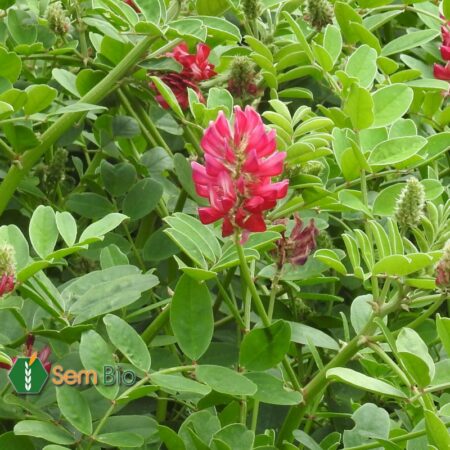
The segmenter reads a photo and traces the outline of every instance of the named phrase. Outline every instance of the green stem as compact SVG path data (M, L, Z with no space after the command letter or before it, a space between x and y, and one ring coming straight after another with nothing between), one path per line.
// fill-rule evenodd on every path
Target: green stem
M117 92L122 104L129 115L134 118L139 125L142 133L148 144L152 147L156 147L157 145L156 141L145 125L143 123L140 118L136 112L135 108L133 108L128 99L120 87Z
M143 124L155 141L155 145L159 145L161 147L167 152L169 156L173 157L173 153L161 135L157 128L153 122L150 118L148 114L137 99L133 98L133 97L130 91L127 87L124 87L124 91L129 101L136 113L139 118L139 122Z
M92 446L97 435L98 435L105 424L107 420L113 412L116 406L116 402L114 400L112 404L97 425L92 435L90 436L91 440L87 443L86 448L86 450L90 450Z
M18 186L20 182L37 162L56 141L77 121L84 117L85 112L70 112L64 114L55 121L43 134L39 145L23 154L20 160L22 166L12 165L9 170L0 187L0 214L3 213ZM153 36L147 36L135 46L111 72L85 95L80 100L81 103L97 104L110 93L116 83L126 75L139 61L144 53L145 54L150 46L157 38ZM159 55L161 51L166 52L165 45L151 56L155 56Z
M156 336L160 329L162 329L168 321L170 317L170 305L167 305L160 313L143 332L141 335L142 338L147 345L150 344L154 337Z
M241 274L245 284L250 291L257 313L261 319L265 327L270 327L271 322L266 312L262 301L256 288L256 286L251 276L245 257L244 251L242 246L240 243L240 236L236 233L235 240L235 244L240 262ZM291 366L286 356L281 363L295 390L301 391L301 387L296 375Z
M279 282L281 274L281 270L277 268L277 271L272 281L271 290L269 299L268 316L270 321L272 320L274 309L276 297L278 290Z
M316 398L328 385L326 374L329 369L344 366L358 351L365 341L367 343L367 336L372 336L378 327L374 322L376 317L383 317L396 310L400 306L402 299L400 295L399 298L386 304L382 307L378 316L374 314L360 333L347 343L327 365L317 373L311 381L304 387L303 392L304 398L302 404L291 408L280 431L278 439L278 443L280 447L284 440L288 440L292 439L292 432L298 428L302 420L310 405L314 404Z

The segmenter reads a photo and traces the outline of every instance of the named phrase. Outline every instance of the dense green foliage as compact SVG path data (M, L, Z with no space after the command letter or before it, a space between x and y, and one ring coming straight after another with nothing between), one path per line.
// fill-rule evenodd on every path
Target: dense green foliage
M0 0L0 368L0 450L45 450L118 448L186 450L317 449L450 449L450 151L450 1L335 0ZM55 386L54 371L39 395L17 395L7 377L16 357L25 357L26 377L37 356L43 369L96 370L99 384ZM104 383L105 365L123 382ZM235 126L234 144L226 135L226 120ZM277 152L260 156L272 143L275 130ZM238 129L251 116L253 129Z

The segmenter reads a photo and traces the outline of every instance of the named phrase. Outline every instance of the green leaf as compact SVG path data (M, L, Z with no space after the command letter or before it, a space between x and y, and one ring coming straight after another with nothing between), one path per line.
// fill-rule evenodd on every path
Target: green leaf
M425 423L428 439L430 444L435 445L437 449L446 449L450 448L450 435L447 429L447 427L439 417L432 411L428 410L424 410Z
M207 28L208 32L208 36L223 42L227 41L236 42L240 42L242 39L242 37L238 27L229 21L225 19L220 17L216 17L208 16L202 15L204 16L195 16L196 19L200 19Z
M103 322L105 323L109 338L114 345L128 360L132 365L145 372L150 371L151 361L150 354L145 343L133 327L122 319L114 315L108 314L103 318Z
M291 334L291 330L289 324L282 320L276 320L270 327L260 328L255 328L245 335L240 348L240 365L249 370L256 370L254 371L266 370L275 366L281 361L289 349Z
M440 339L447 353L447 355L450 355L450 318L444 317L442 317L438 314L436 317L436 322L437 332Z
M228 395L241 396L251 396L255 394L257 390L256 384L237 372L225 367L209 365L199 365L196 370L196 376L198 380L210 386L214 391Z
M349 76L357 79L360 85L364 88L371 88L377 72L377 52L372 48L366 45L361 45L350 57L346 66L345 71Z
M342 274L347 274L347 270L343 264L340 260L337 254L333 250L327 249L320 249L315 252L314 258L318 260Z
M283 12L284 17L288 22L298 41L303 50L306 54L310 62L313 63L315 60L314 55L310 46L302 30L296 21L292 17L288 12Z
M403 354L409 354L416 358L419 358L426 364L424 372L424 367L419 366L416 364L406 364L409 372L417 382L421 382L421 387L427 386L433 378L435 373L435 367L434 362L428 351L428 347L417 332L409 328L403 328L401 329L396 341L397 350L402 360L403 360Z
M230 3L226 0L217 0L213 2L209 0L196 0L196 9L199 15L214 16L219 16L229 9Z
M208 288L204 283L199 283L184 273L179 280L176 286L170 311L170 321L175 336L182 351L192 360L197 360L205 353L209 346L212 338L214 327L214 319L212 309L212 302Z
M101 434L96 436L97 441L114 447L127 448L141 448L144 443L144 439L138 434L125 431L118 432L113 432Z
M5 102L1 101L0 102L0 117L3 118L4 118L10 115L14 112L14 108L9 104Z
M118 310L134 303L141 297L142 293L151 289L159 283L158 278L150 274L138 274L133 275L129 274L125 274L114 279L106 282L93 285L84 293L76 298L69 311L76 316L74 324L82 323L101 315ZM114 266L119 270L125 266Z
M193 180L193 175L191 165L188 159L181 153L175 154L173 159L174 167L175 172L182 187L188 194L192 198L199 204L206 204L205 200L197 195L195 187Z
M420 253L413 254L410 254L406 256L402 255L390 255L383 258L376 263L373 268L372 271L374 275L381 274L381 273L389 275L405 276L423 269L429 266L435 262L434 258L428 254Z
M101 238L110 231L114 229L122 223L122 222L129 217L119 213L112 213L107 215L98 221L93 223L86 228L81 235L78 242L82 243L94 238Z
M184 118L183 112L174 94L170 88L159 78L155 76L150 76L150 78L153 82L160 93L164 99L170 107L179 118Z
M129 263L128 257L123 253L117 245L112 244L102 249L100 255L100 262L102 269L105 269L114 266L128 265Z
M288 322L291 328L291 341L300 344L304 345L308 345L308 342L311 342L314 346L334 350L339 350L339 346L335 340L327 334L322 331L301 323L295 322Z
M328 25L325 30L324 36L323 45L326 50L331 57L334 65L337 61L341 53L342 49L342 37L340 32L338 28L334 25Z
M364 444L373 444L375 440L382 439L387 440L389 436L390 426L390 418L388 413L385 409L378 407L372 403L365 403L358 408L352 415L352 420L355 424L354 428L350 430L345 430L343 436L343 447L348 448L362 446L364 447ZM382 446L387 450L396 450L395 448L387 447Z
M75 212L81 216L92 219L97 219L113 212L115 208L105 197L91 192L84 192L86 193L70 194L66 201L66 207L71 211Z
M444 17L448 20L450 20L450 0L443 0L442 5L442 10Z
M22 65L20 57L13 52L8 52L5 48L0 48L0 77L6 78L8 80L13 83L17 80L21 72Z
M35 446L33 444L30 439L24 436L19 436L15 435L13 431L9 431L0 435L0 448L7 450L8 449L35 450ZM60 448L54 450L67 450L69 449L66 447L53 446L58 447ZM46 446L46 448L50 446Z
M158 24L165 13L164 9L164 2L160 2L159 0L136 0L136 4L143 13L147 21Z
M175 392L182 392L195 393L203 396L207 395L211 392L211 388L204 384L195 381L180 375L175 375L161 374L155 373L151 375L151 381L163 389Z
M137 174L134 166L128 162L124 162L114 165L105 160L103 160L100 167L100 171L103 183L108 192L115 196L120 196L126 193L133 185L136 179Z
M354 130L361 130L370 127L374 120L374 115L373 110L374 106L372 97L368 90L353 84L350 89L349 95L346 102L344 110L350 117Z
M64 88L73 95L78 98L81 97L76 86L76 75L69 71L64 69L56 68L52 70L52 75L55 80Z
M418 153L427 143L426 139L421 136L410 136L408 137L395 138L383 142L377 145L369 155L368 161L371 166L384 166L393 165L405 161L409 158Z
M404 399L408 397L401 391L387 383L378 379L373 378L359 372L346 368L342 368L333 368L328 370L326 374L327 379L334 381L339 381L348 384L357 388L378 394Z
M2 127L5 135L8 140L13 148L17 153L21 153L28 149L32 148L38 145L39 141L32 129L27 126L21 125L17 125L10 123L5 123Z
M158 432L158 424L152 417L142 414L126 414L124 415L116 415L108 418L102 428L102 434L121 432L128 432L139 436L147 443L154 442L157 440Z
M8 9L8 19L7 23L8 29L12 37L17 44L32 44L36 41L37 35L37 22L36 17L28 12L21 9Z
M57 91L53 88L46 85L33 85L28 87L25 91L27 95L27 101L24 107L24 111L26 115L30 115L42 111L52 104L57 95Z
M70 433L63 428L50 423L36 420L24 420L17 423L14 428L14 433L20 436L22 435L40 438L53 443L65 445L70 445L74 443L75 439Z
M217 439L226 444L233 450L252 450L255 437L254 432L249 430L242 424L235 423L227 425L220 430L214 435L214 439Z
M349 43L356 43L359 37L355 31L352 24L354 23L358 23L362 24L362 18L349 4L339 1L335 3L335 15L340 28L345 38Z
M183 440L170 428L159 424L158 428L159 432L159 436L161 440L167 448L169 450L186 450Z
M86 112L91 112L98 111L98 112L107 110L107 108L103 106L99 105L92 104L80 102L77 102L60 108L47 114L48 116L57 115L62 115L67 113Z
M418 48L437 37L440 34L439 31L433 30L422 30L409 33L403 35L387 43L382 50L381 55L383 56L387 56L405 51L414 48Z
M379 127L389 125L395 122L402 117L408 110L412 102L414 94L411 88L402 84L394 84L378 90L373 94L374 110L374 120L373 127Z
M0 227L0 244L7 243L13 246L15 253L16 265L19 270L26 266L29 262L30 258L29 253L29 246L27 241L23 234L20 230L16 225L4 225Z
M133 220L141 219L154 210L158 204L163 194L163 186L158 182L150 178L146 178L141 180L133 186L126 196L123 203L123 212Z
M52 252L56 244L58 237L58 231L55 218L55 213L50 206L39 205L31 217L29 227L29 233L31 242L37 254L43 259Z
M302 399L300 392L286 389L282 380L264 372L251 372L244 375L257 385L257 392L252 396L257 400L264 403L276 405L298 405Z
M209 261L214 262L221 256L221 248L216 237L210 228L202 224L198 219L183 213L175 213L175 214L164 219L171 227L187 234L196 244L202 251L203 254Z
M86 435L90 435L92 432L92 420L91 413L88 402L85 398L79 391L77 387L63 385L56 388L56 395L58 407L62 414L69 422L72 425L81 432Z
M69 247L73 246L76 240L77 232L77 226L76 222L74 218L70 213L66 212L61 212L57 211L55 217L57 229L67 245Z
M81 337L79 349L79 353L81 361L85 369L90 371L92 370L97 372L98 382L95 387L101 395L111 400L115 399L119 391L119 384L114 384L110 386L105 386L103 378L104 366L108 365L114 367L116 366L111 349L97 332L91 330L84 333Z

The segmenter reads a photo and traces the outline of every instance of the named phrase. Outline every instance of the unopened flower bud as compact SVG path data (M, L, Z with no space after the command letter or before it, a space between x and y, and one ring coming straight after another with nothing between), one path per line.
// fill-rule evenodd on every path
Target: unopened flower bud
M47 17L49 28L57 34L62 35L66 34L70 28L70 21L66 16L66 12L63 7L61 2L58 1L51 4L48 8L47 13Z
M302 168L302 173L315 176L319 176L322 172L324 168L323 164L319 161L308 161Z
M256 82L255 64L246 56L242 56L235 58L231 66L228 84L229 91L236 97L244 98L249 95L253 97L257 94L258 90Z
M436 267L436 285L443 289L450 289L450 240L448 240L445 245L443 251L443 255L441 259L438 263Z
M329 233L325 230L320 230L316 238L317 248L322 249L332 249L333 247L333 242L331 237Z
M259 0L242 0L241 4L242 4L243 9L246 19L251 21L256 19L260 16L261 12L261 5Z
M404 228L409 228L417 226L423 217L425 205L425 193L423 185L415 178L411 178L407 180L407 184L402 190L397 200L395 214L396 219L400 226Z
M55 152L52 160L47 169L45 184L49 190L54 190L58 184L64 180L66 175L65 171L68 158L68 151L62 148L58 148Z
M311 219L308 225L304 226L303 222L298 215L295 215L295 224L288 238L282 232L282 238L277 241L278 253L278 267L281 268L286 261L287 261L294 265L304 265L312 252L317 246L316 239L319 233L319 231L315 224L314 219ZM279 221L278 223L286 224L288 221Z
M15 283L16 264L15 263L15 253L14 249L11 245L7 244L0 245L0 297L14 289Z
M307 19L309 23L319 31L327 25L332 23L333 19L333 8L328 0L307 0Z

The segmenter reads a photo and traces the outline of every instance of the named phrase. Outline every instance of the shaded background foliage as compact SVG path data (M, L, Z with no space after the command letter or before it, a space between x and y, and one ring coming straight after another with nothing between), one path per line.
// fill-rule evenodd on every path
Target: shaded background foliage
M125 448L212 449L448 448L450 323L448 318L450 278L449 165L449 2L285 0L179 0L93 1L0 0L0 245L0 321L1 449ZM192 178L191 161L204 162L201 139L208 124L222 111L232 121L234 106L257 108L269 129L277 132L277 149L287 153L282 179L289 179L289 193L265 218L266 231L223 238L219 223L205 226L198 219L198 207L208 207L210 200L199 196ZM36 351L44 359L71 369L101 369L106 364L135 371L140 381L134 386L56 387L49 382L39 397L14 395L6 377L15 357Z

